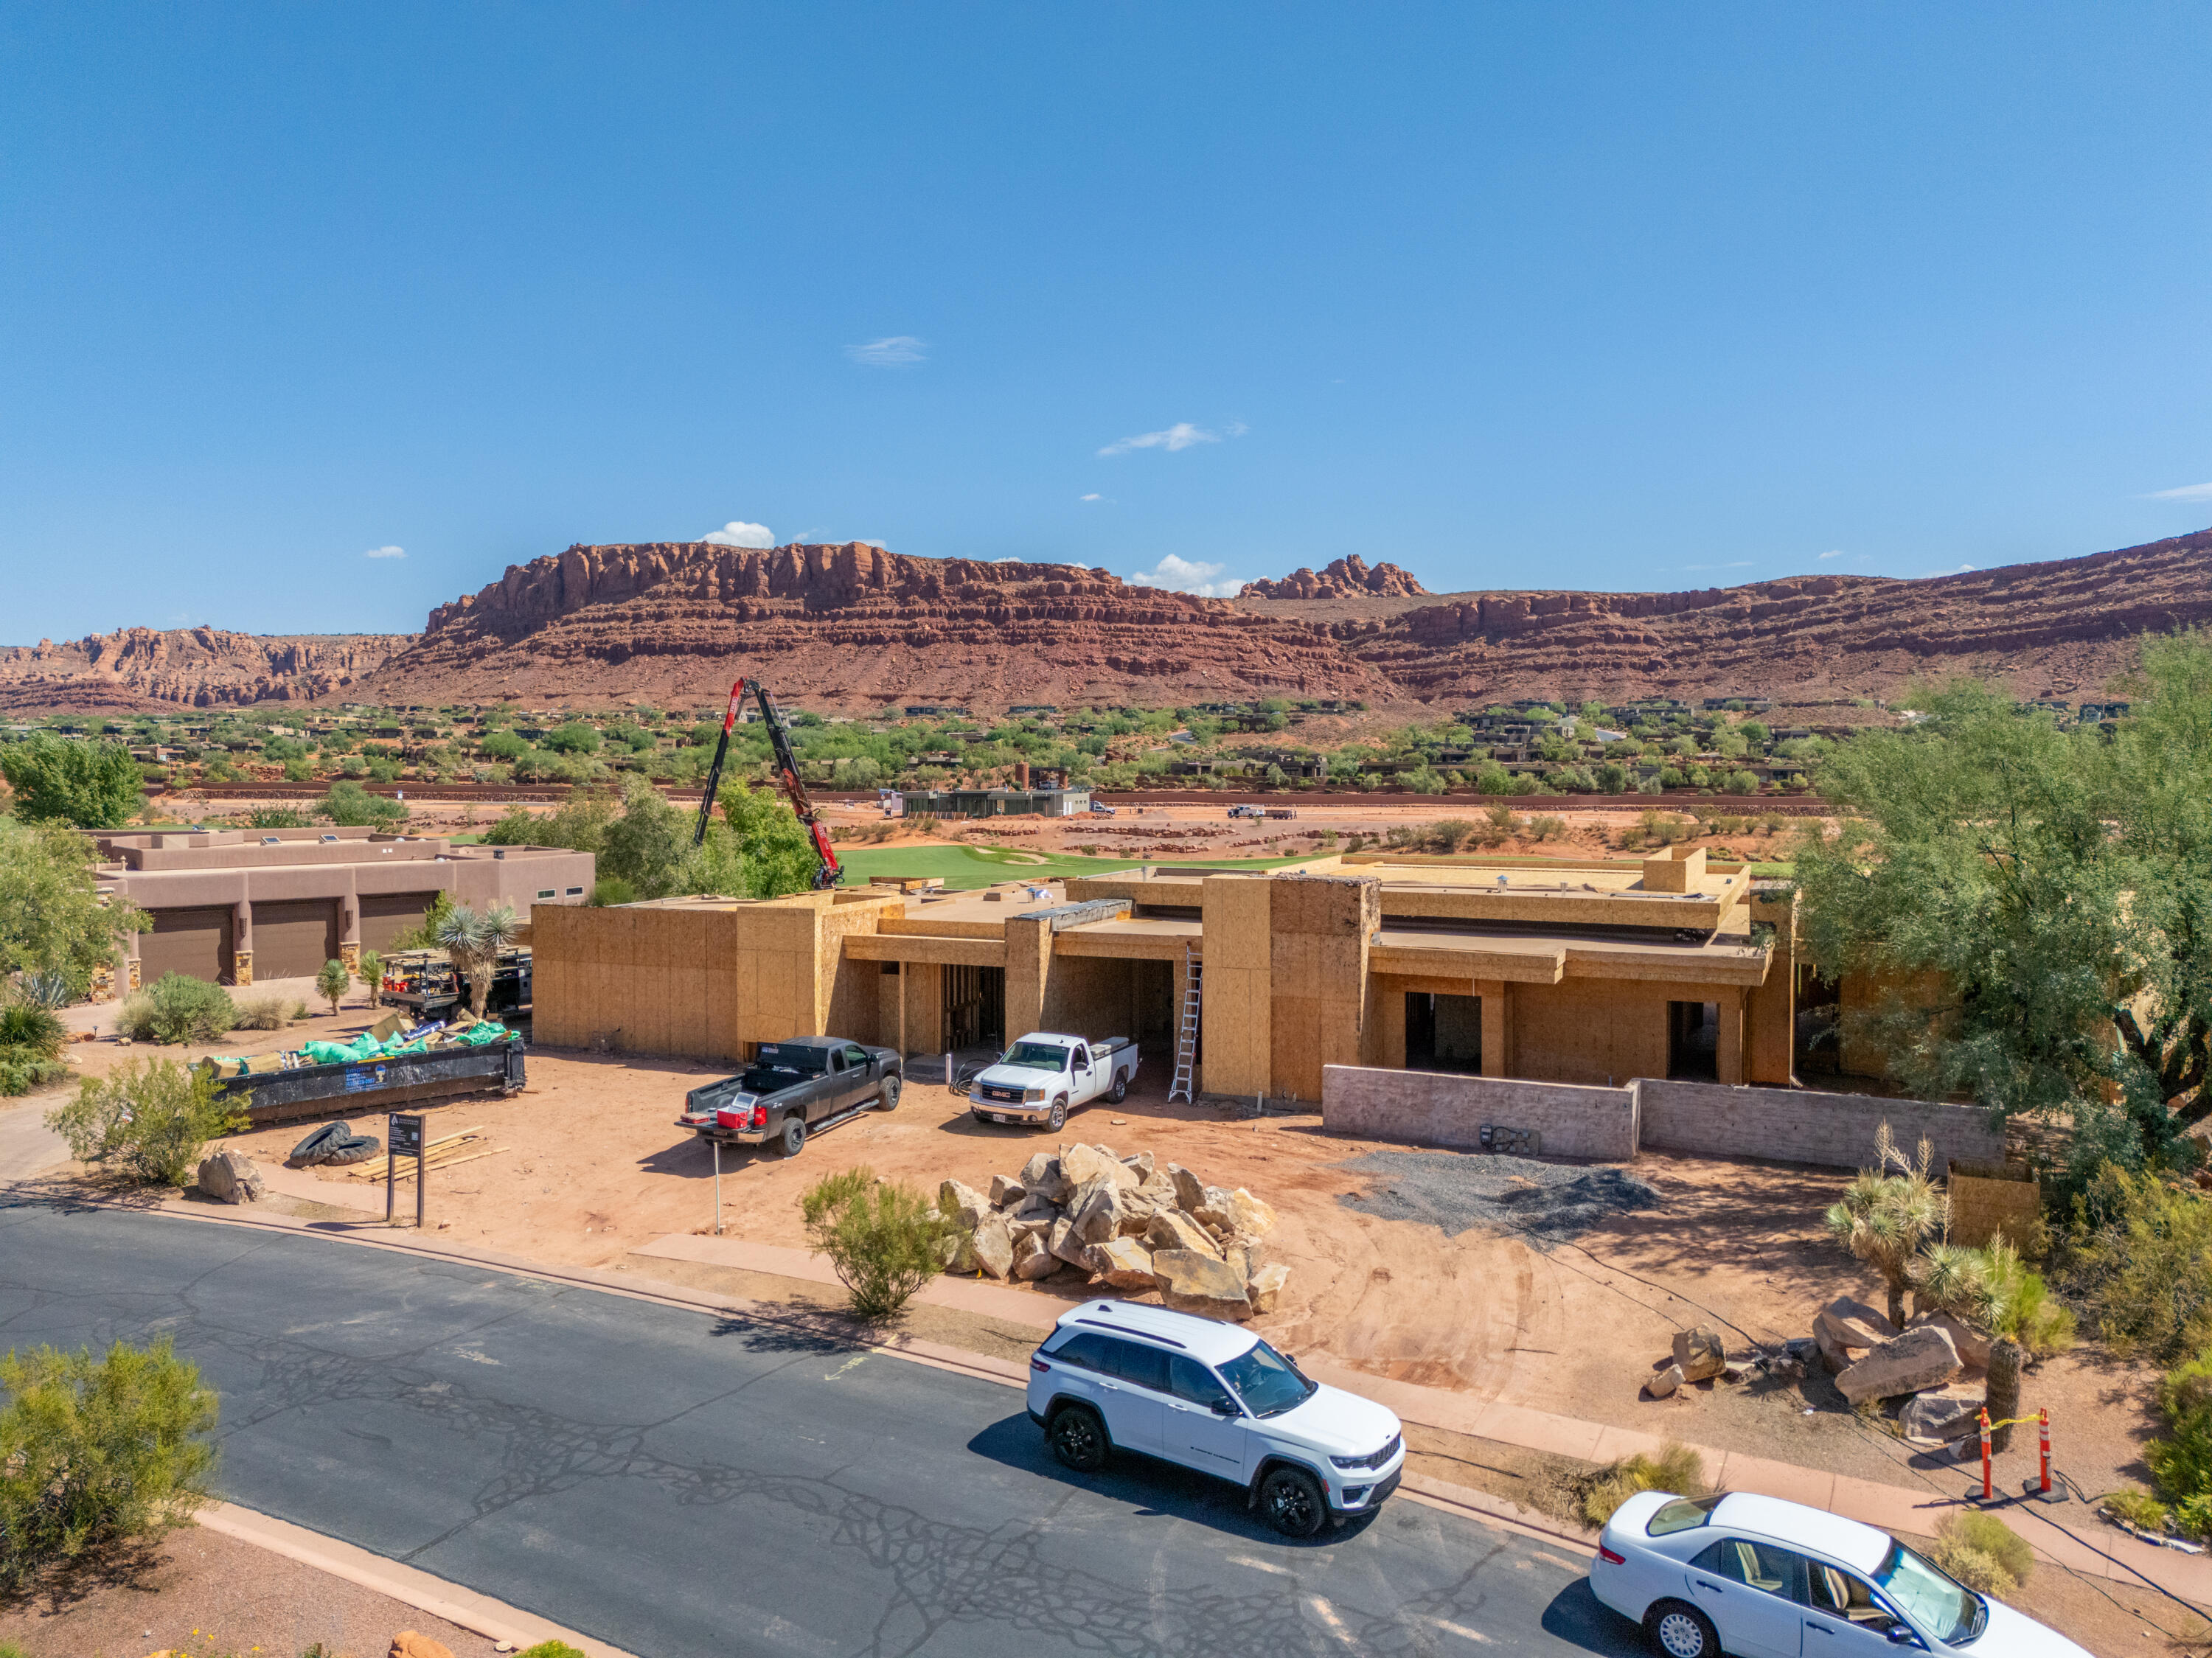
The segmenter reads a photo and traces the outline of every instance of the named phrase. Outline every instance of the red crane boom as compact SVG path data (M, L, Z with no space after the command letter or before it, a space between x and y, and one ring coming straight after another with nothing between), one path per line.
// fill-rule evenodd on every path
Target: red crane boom
M797 764L781 720L763 683L742 677L732 687L723 726L706 782L694 840L695 847L702 844L716 798L731 735L741 703L749 689L756 700L771 743L778 782L799 821L810 832L819 862L812 881L817 890L836 886L845 873L835 854L828 831L799 776Z

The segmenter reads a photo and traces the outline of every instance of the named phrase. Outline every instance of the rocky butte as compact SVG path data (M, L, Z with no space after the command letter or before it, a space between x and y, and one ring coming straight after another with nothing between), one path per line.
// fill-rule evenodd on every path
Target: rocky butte
M2138 634L2212 622L2212 530L2112 552L1915 580L1819 574L1728 588L1639 593L1516 590L1431 594L1400 566L1347 557L1216 600L1125 583L1106 571L1054 563L908 558L863 543L742 549L690 542L580 546L508 569L502 580L434 610L422 635L260 638L216 630L128 630L65 644L0 650L0 708L65 709L222 705L260 700L604 705L630 698L698 708L740 673L756 672L787 699L859 712L902 702L958 703L987 712L1018 703L1172 705L1271 696L1362 699L1378 708L1434 701L1455 708L1526 696L1614 700L1648 695L1769 696L1785 707L1889 695L1914 678L1970 672L1997 680L2021 695L2095 696L2131 666Z

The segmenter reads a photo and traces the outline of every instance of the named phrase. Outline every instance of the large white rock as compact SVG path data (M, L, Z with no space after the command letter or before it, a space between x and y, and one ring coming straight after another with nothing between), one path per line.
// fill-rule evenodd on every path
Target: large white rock
M1938 1310L1921 1315L1911 1321L1908 1328L1929 1324L1940 1326L1949 1333L1963 1364L1970 1368L1986 1369L1993 1338L1949 1313Z
M1261 1267L1250 1278L1248 1284L1248 1297L1255 1314L1264 1315L1276 1311L1289 1274L1287 1266L1277 1264Z
M1150 1219L1144 1237L1152 1249L1182 1249L1221 1257L1222 1250L1198 1224L1179 1211L1171 1209L1156 1212Z
M1852 1405L1942 1387L1954 1379L1961 1369L1959 1356L1948 1331L1932 1324L1906 1332L1876 1347L1836 1376L1836 1387Z
M1036 1232L1024 1231L1015 1235L1013 1244L1012 1278L1021 1281L1034 1281L1048 1276L1063 1264L1052 1254L1042 1236Z
M1984 1405L1980 1388L1945 1388L1916 1394L1899 1412L1899 1424L1906 1437L1927 1443L1949 1442L1969 1434L1978 1435L1979 1413Z
M1229 1205L1232 1230L1251 1237L1263 1236L1277 1224L1277 1216L1272 1207L1241 1187L1229 1193Z
M1064 1218L1054 1224L1048 1237L1048 1252L1058 1260L1073 1266L1082 1266L1085 1264L1084 1252L1086 1247L1069 1219Z
M1194 1211L1203 1203L1206 1187L1195 1175L1179 1165L1169 1164L1164 1171L1176 1188L1177 1206L1187 1212Z
M947 1179L940 1184L939 1206L942 1212L958 1219L963 1226L972 1230L992 1214L992 1205L985 1194L957 1180Z
M1001 1209L1018 1205L1027 1196L1027 1188L1018 1178L998 1174L993 1177L988 1194L993 1207Z
M1120 1290L1142 1291L1153 1288L1155 1276L1152 1255L1133 1239L1117 1236L1103 1244L1090 1245L1085 1250L1085 1264L1095 1276Z
M1022 1184L1030 1193L1055 1203L1063 1202L1073 1188L1063 1175L1059 1157L1053 1153L1037 1152L1024 1163L1019 1176Z
M1130 1212L1125 1201L1127 1190L1100 1178L1080 1187L1071 1200L1067 1212L1081 1240L1086 1244L1101 1243L1123 1232L1123 1222Z
M1814 1331L1816 1335L1825 1329L1834 1344L1839 1346L1871 1349L1895 1337L1900 1332L1881 1311L1848 1297L1831 1301L1814 1318Z
M250 1157L234 1150L222 1150L204 1159L198 1168L197 1180L201 1192L219 1201L233 1205L258 1200L263 1196L266 1185Z
M1133 1189L1141 1183L1141 1176L1102 1148L1079 1144L1063 1148L1059 1157L1062 1177L1077 1190L1103 1178L1119 1187Z
M1140 1151L1121 1160L1137 1175L1139 1183L1151 1178L1155 1169L1155 1160L1152 1153L1149 1151Z
M1648 1377L1644 1386L1645 1393L1655 1400L1672 1396L1685 1382L1685 1376L1680 1365L1670 1362L1662 1368L1656 1369Z
M977 1228L970 1244L979 1266L992 1278L1004 1280L1012 1272L1014 1253L1012 1233L1003 1218L993 1218Z
M1192 1251L1163 1250L1152 1254L1153 1278L1167 1305L1175 1309L1238 1321L1252 1316L1253 1309L1246 1285L1238 1274L1218 1258Z
M1205 1187L1200 1202L1194 1206L1185 1206L1186 1212L1208 1230L1224 1236L1235 1230L1235 1213L1231 1193L1218 1187Z
M1680 1369L1684 1381L1693 1382L1718 1376L1728 1366L1724 1347L1718 1334L1708 1327L1699 1326L1691 1331L1676 1331L1672 1337L1672 1354L1674 1365Z

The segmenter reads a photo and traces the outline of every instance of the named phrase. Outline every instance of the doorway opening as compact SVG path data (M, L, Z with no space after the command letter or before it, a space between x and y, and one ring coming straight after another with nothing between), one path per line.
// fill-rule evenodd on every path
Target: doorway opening
M1480 1075L1482 1072L1480 999L1474 996L1424 993L1406 993L1406 1062L1407 1069Z
M943 1012L947 1048L956 1052L983 1046L1003 1047L1005 1042L1005 969L950 964L943 968Z
M1668 1005L1668 1078L1674 1080L1717 1081L1718 1003L1671 1000Z

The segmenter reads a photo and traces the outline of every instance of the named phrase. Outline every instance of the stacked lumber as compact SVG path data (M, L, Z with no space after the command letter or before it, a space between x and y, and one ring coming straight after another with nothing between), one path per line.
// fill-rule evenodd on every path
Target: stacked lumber
M483 1146L483 1128L478 1126L428 1141L422 1163L431 1170L441 1169L495 1154L507 1149ZM414 1177L418 1160L411 1154L400 1154L396 1172L391 1168L395 1159L388 1154L348 1168L343 1172L346 1178L381 1182L390 1178L406 1180Z

